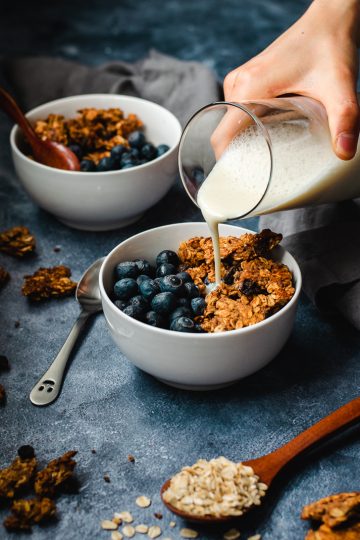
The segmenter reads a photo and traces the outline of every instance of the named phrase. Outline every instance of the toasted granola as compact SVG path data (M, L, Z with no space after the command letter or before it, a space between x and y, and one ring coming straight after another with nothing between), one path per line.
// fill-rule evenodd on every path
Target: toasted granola
M41 496L54 496L60 488L62 488L65 483L72 478L74 469L76 465L76 461L72 459L77 453L76 451L68 451L62 456L49 462L49 464L41 471L36 474L34 488L36 495Z
M22 488L27 487L31 484L35 474L37 466L37 461L35 456L25 459L18 457L15 458L9 467L0 470L0 498L12 499Z
M32 275L26 275L24 284L22 288L23 295L28 297L31 301L38 301L50 298L59 298L73 294L78 284L70 279L71 271L68 267L62 266L57 266L50 268L40 268Z
M268 230L264 230L258 234L245 234L240 237L220 237L220 253L222 261L221 273L223 281L220 286L206 296L206 307L202 316L195 319L205 332L217 332L237 329L258 323L279 310L290 300L295 291L292 275L287 266L270 259L272 249L276 247L282 239L281 235ZM213 246L211 238L195 237L181 244L178 253L182 264L181 268L188 272L203 295L206 295L206 285L215 281Z
M35 251L36 244L34 236L32 235L27 227L19 226L3 231L0 235L0 251L16 257L22 257L30 254Z
M143 128L143 124L136 114L130 114L126 117L121 109L117 108L101 109L89 108L85 108L78 111L78 115L74 118L66 118L61 115L51 114L44 120L38 120L35 124L35 132L44 140L49 139L63 144L67 146L75 144L82 147L84 155L84 159L88 159L93 161L97 164L99 160L110 155L110 150L115 146L122 144L128 146L127 138L130 133L136 130Z
M12 514L4 520L4 525L8 530L13 531L20 530L27 531L31 531L31 525L42 522L56 516L56 507L54 502L48 498L42 498L40 499L20 499L13 502L11 509Z
M331 528L325 524L321 525L319 529L315 531L311 530L306 534L305 540L360 540L360 522L348 526L349 527L344 528L340 528L336 529Z
M358 516L360 522L360 492L351 492L349 493L341 493L329 496L312 503L304 507L301 516L305 520L310 519L315 521L319 521L324 523L330 527L335 527L347 521L355 515Z

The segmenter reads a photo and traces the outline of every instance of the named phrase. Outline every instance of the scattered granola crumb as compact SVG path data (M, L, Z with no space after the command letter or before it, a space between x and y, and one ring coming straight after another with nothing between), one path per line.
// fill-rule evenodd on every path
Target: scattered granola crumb
M105 474L103 477L103 478L106 483L110 483L111 481L110 477L108 476L110 475Z
M117 514L115 513L112 521L118 525L121 525L123 520L121 519L123 518L117 517Z
M10 365L8 359L5 355L0 355L0 372L9 371L10 369Z
M132 538L135 534L135 529L134 527L130 525L127 525L123 527L122 531L123 535L129 538Z
M22 290L23 295L28 297L31 301L39 301L50 298L59 298L73 294L77 284L70 279L71 271L69 268L60 265L50 268L40 268L32 275L28 275L24 276L25 280Z
M133 520L133 516L127 511L122 511L124 512L116 513L113 515L116 517L122 519L123 522L127 523L131 523L135 520Z
M180 531L180 535L184 538L197 538L199 533L196 530L188 528L182 528Z
M151 526L148 531L148 536L153 539L159 537L162 533L161 528L158 526Z
M163 514L159 512L155 512L154 515L155 518L160 520L163 519Z
M7 230L0 233L0 251L13 256L18 257L22 257L30 254L35 251L36 244L34 236L32 235L27 227L19 226Z
M105 530L115 530L118 528L118 524L111 520L105 520L101 521L101 528Z
M225 533L223 536L224 540L236 540L240 537L240 533L237 529L233 528L226 532Z
M95 449L92 449L91 452L92 454L96 454L97 453Z
M129 454L127 458L129 462L134 463L135 461L135 457L133 455Z
M176 522L174 521L170 521L169 525L172 529L173 528L176 526Z
M145 496L139 496L135 501L138 507L145 508L150 506L151 504L151 499Z
M111 540L121 540L123 539L123 535L118 531L112 531L111 536Z
M54 245L53 251L56 253L61 251L61 246L57 245L55 247Z
M138 524L140 525L135 526L135 531L142 534L146 534L148 532L149 528L147 525L143 524Z
M259 481L259 477L254 472L252 468L241 463L235 463L223 457L220 457L209 461L201 459L191 467L185 467L171 479L169 487L163 494L164 501L169 503L176 508L194 516L241 516L251 505L259 505L268 486ZM215 491L219 494L216 501L208 495Z
M17 328L21 327L20 326L20 322L21 321L17 320L14 322L14 327Z
M0 406L3 406L6 402L6 391L3 385L0 384Z
M2 267L0 265L0 289L5 285L10 278L10 274Z

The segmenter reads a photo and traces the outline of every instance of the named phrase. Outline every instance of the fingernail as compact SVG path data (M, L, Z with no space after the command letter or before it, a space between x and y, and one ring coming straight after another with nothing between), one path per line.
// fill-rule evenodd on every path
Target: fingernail
M342 132L337 136L336 141L336 152L346 157L351 157L355 154L357 145L357 140L353 133L347 132Z

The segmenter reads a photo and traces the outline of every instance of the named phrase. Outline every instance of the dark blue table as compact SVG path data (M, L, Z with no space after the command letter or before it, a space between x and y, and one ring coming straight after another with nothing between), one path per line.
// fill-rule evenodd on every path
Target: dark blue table
M18 184L10 159L8 141L10 123L1 116L0 139L0 229L24 223L36 236L38 245L36 258L17 261L0 253L0 263L11 272L11 281L0 293L0 354L6 354L11 362L11 371L0 378L8 393L7 405L0 410L0 467L8 464L21 444L32 443L42 464L70 449L78 449L78 473L81 483L80 494L58 499L59 523L34 529L33 540L53 538L68 540L109 538L111 534L100 530L99 520L111 517L114 511L129 510L141 522L161 525L164 537L179 538L180 519L175 529L169 529L170 514L160 504L159 489L163 481L183 465L224 454L230 459L251 458L273 450L328 413L357 395L360 377L360 335L340 320L322 316L305 298L301 299L294 332L281 354L264 370L228 389L209 393L192 393L169 388L134 368L114 347L101 314L94 320L76 351L60 399L48 408L35 408L28 400L29 391L60 348L78 312L78 307L73 298L31 306L20 294L23 275L34 271L37 267L64 264L70 266L76 279L93 260L105 254L122 240L144 229L172 222L197 220L201 217L178 183L162 201L133 226L106 233L81 232L67 228L32 203ZM116 58L132 61L142 56L151 47L182 58L203 61L214 68L220 76L261 50L302 12L308 2L255 0L161 1L63 0L59 2L38 2L9 5L1 17L0 45L3 55L45 54L58 55L93 64ZM299 518L302 506L310 501L334 492L359 490L359 442L356 431L288 473L260 511L239 525L243 538L256 532L262 534L264 540L300 540L308 527ZM135 498L143 493L154 501L149 509L141 510L135 506ZM200 529L202 539L221 538L222 529ZM0 526L0 538L14 538ZM243 225L256 228L256 220L246 220ZM152 514L158 510L165 516L160 522ZM135 456L136 463L127 462L128 453ZM112 482L104 482L103 475L108 474Z

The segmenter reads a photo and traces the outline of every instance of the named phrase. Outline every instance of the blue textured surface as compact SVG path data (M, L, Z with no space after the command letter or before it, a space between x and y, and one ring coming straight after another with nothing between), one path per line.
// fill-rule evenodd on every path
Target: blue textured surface
M112 516L113 511L130 510L139 522L161 525L164 537L179 538L180 519L175 529L169 529L170 514L160 504L159 491L162 482L182 466L194 462L200 457L210 458L223 454L234 460L251 458L273 450L328 413L358 395L360 336L353 329L336 319L326 319L302 297L293 335L280 355L261 372L228 389L210 393L193 393L171 389L135 369L114 347L101 314L94 320L76 351L60 398L51 406L43 409L32 406L28 398L29 391L60 348L78 312L78 306L73 299L31 306L20 294L23 275L34 271L37 267L64 264L70 266L76 280L93 260L105 254L120 241L141 230L168 223L201 219L199 213L186 196L179 184L138 223L128 228L108 233L89 233L69 229L33 205L19 185L11 164L8 143L10 123L1 116L0 141L0 230L19 224L27 225L38 239L36 258L19 261L0 254L0 263L11 272L11 281L0 294L0 353L8 356L13 369L0 377L9 394L6 407L0 410L0 467L8 464L21 444L29 443L34 446L42 464L69 449L78 449L78 474L81 481L81 494L59 498L59 523L42 528L34 527L33 540L52 538L67 540L109 538L111 534L99 530L99 520ZM185 59L198 59L214 67L220 76L260 50L300 14L307 1L240 1L236 0L196 2L189 0L120 2L114 0L85 2L64 0L60 2L34 2L24 18L19 16L19 7L9 6L2 16L1 49L4 54L56 54L96 64L114 58L136 60L153 47ZM239 525L243 538L256 532L262 534L264 540L300 540L308 528L299 517L302 506L312 500L338 491L359 489L359 441L355 433L330 450L324 451L286 476L259 513ZM135 506L135 497L144 493L154 499L150 509L141 510ZM202 540L220 538L222 529L200 529ZM162 522L152 517L155 510L165 513ZM0 525L0 538L12 538ZM126 460L128 453L136 457L134 465ZM111 483L103 482L104 473L110 475ZM244 226L256 226L256 222L248 220ZM59 253L52 251L55 245L62 247Z

